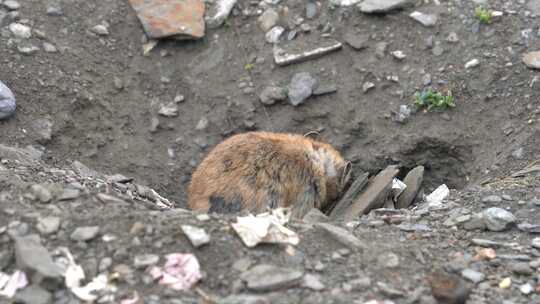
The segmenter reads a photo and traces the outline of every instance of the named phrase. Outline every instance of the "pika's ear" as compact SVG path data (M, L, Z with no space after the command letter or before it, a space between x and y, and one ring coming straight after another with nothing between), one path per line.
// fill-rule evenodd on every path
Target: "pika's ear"
M306 133L305 132L304 137L310 138L316 140L318 140L320 137L320 133L317 131L310 131Z
M345 166L341 169L340 176L340 185L344 186L350 181L352 173L352 166L351 162L346 162Z

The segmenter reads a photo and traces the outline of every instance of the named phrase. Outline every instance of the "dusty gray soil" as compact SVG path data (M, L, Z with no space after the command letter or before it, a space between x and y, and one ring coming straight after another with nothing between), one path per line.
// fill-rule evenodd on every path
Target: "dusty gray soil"
M493 205L481 200L491 194L507 194L512 198L495 204L512 212L520 223L540 224L538 206L528 202L540 197L538 175L532 174L509 182L506 177L539 159L540 149L539 99L537 73L522 64L522 54L539 49L538 18L528 10L526 1L489 1L488 6L505 14L486 26L474 18L475 1L418 1L415 7L383 15L365 15L352 8L333 8L323 1L314 19L305 19L305 2L293 0L282 1L277 8L284 26L301 17L312 27L309 33L299 32L292 43L305 50L332 39L345 43L341 50L321 58L281 68L273 63L272 49L256 21L261 10L257 1L240 1L223 27L207 31L205 39L194 42L163 41L147 56L142 56L143 29L126 0L102 1L59 1L23 0L16 16L0 17L0 80L10 87L17 97L17 112L14 118L0 122L0 144L15 147L32 146L43 153L39 164L13 162L13 156L0 155L6 161L0 168L0 228L18 222L29 224L24 234L35 233L35 219L52 213L63 219L59 233L41 238L50 251L59 245L68 246L93 277L102 258L113 257L113 265L126 264L133 268L133 256L144 253L195 252L206 274L200 286L213 297L247 293L231 264L245 256L253 265L264 263L284 265L319 275L326 288L321 293L297 287L261 296L272 303L362 303L371 299L391 299L397 303L413 302L415 293L423 304L433 300L425 277L432 269L445 266L457 254L465 254L465 266L486 274L484 282L473 285L473 303L537 303L539 296L522 294L518 286L528 283L537 288L539 268L526 275L511 273L512 259L472 262L470 255L476 254L470 240L477 238L519 243L522 247L496 247L497 254L523 254L537 262L540 253L529 245L534 235L515 228L501 232L470 231L442 223L455 213L473 214ZM105 174L122 174L135 179L134 183L150 186L181 208L185 202L185 190L192 171L211 147L230 135L249 130L287 131L301 133L316 130L354 163L355 170L375 173L391 164L400 164L406 170L422 164L426 167L426 193L445 182L453 190L449 209L415 216L415 211L404 211L406 222L428 224L431 232L405 233L394 225L369 225L378 215L362 219L354 234L369 247L361 253L341 252L342 246L314 229L293 228L301 233L301 242L292 257L280 246L266 246L252 250L245 248L226 224L233 218L217 217L208 222L198 222L191 213L147 211L155 205L148 199L126 195L126 189L70 172L74 160ZM284 101L265 107L257 95L270 84L286 87L295 73L308 71L323 85L336 85L337 93L311 97L297 108ZM449 110L414 113L404 124L392 120L400 104L413 104L413 93L428 86L454 92L456 107ZM179 297L187 303L197 302L201 295L172 292L143 281L143 271L136 270L136 275L121 282L118 298L136 289L153 301ZM55 181L63 189L76 180L84 186L80 194L70 202L35 203L28 185ZM194 250L178 228L179 222L190 222L202 226L213 235L211 245ZM68 238L74 227L100 225L100 235L111 233L118 237L111 245L98 238L88 243L75 243ZM413 10L439 14L435 27L425 27L408 16ZM17 20L33 28L32 39L16 39L7 26ZM170 103L181 94L185 100L178 103L179 116L167 117L157 114L161 105ZM129 202L114 207L95 198L97 192L109 192ZM355 50L344 41L346 36L369 36L364 50ZM399 256L399 266L387 268L376 259L389 251ZM0 234L2 253L13 250L13 239L5 233ZM143 222L149 233L136 236L128 233L136 221ZM351 280L370 277L370 288L356 290ZM109 35L99 37L90 30L106 21ZM24 55L17 47L30 45L40 47L40 51ZM497 287L504 277L512 277L514 283L508 290ZM62 16L47 15L49 6L62 7ZM389 52L401 49L408 57L398 61ZM384 282L402 294L386 292L376 283ZM13 271L12 259L0 260L3 269ZM383 56L376 55L378 45L383 42L389 46ZM43 42L54 44L58 53L45 52ZM475 58L481 63L467 70L464 64ZM326 266L319 273L311 268L319 261ZM44 125L44 121L52 122L51 139ZM367 81L376 86L365 93L362 88ZM55 298L65 300L69 294L56 291ZM458 42L446 41L451 32L457 34ZM425 84L428 73L432 84Z

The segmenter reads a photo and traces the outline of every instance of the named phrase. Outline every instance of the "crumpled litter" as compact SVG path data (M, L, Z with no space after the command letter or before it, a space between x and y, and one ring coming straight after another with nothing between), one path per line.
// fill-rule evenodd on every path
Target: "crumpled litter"
M64 247L59 247L58 252L63 256L56 261L64 270L64 274L65 284L68 289L81 300L93 302L98 298L97 291L105 291L116 292L116 287L110 284L106 274L101 274L97 276L85 286L81 286L81 281L85 279L84 271L80 265L76 264L74 259L68 248Z
M447 184L442 184L430 194L429 195L425 197L425 201L427 202L429 207L441 207L442 205L443 200L449 195L449 188L445 185Z
M165 256L166 261L163 267L154 266L148 269L148 272L154 280L160 278L159 284L163 285L167 285L171 288L177 290L188 290L203 277L200 272L200 266L196 257L193 254L173 253Z
M237 217L237 223L230 224L247 247L253 247L260 243L281 243L295 245L299 244L299 236L293 231L283 226L284 224L288 222L290 215L287 208L279 208L267 213L263 213L256 216L250 215L242 217Z
M3 297L11 298L15 295L16 291L25 287L28 285L28 280L25 273L19 270L15 270L13 274L9 275L6 273L0 271L0 296L5 296Z
M400 180L396 178L394 178L392 182L392 188L393 198L395 202L397 199L403 192L407 187L407 185Z

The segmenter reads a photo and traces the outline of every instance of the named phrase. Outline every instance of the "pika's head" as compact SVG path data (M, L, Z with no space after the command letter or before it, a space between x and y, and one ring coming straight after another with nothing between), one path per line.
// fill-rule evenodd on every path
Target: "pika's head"
M334 201L340 197L348 187L352 178L352 168L351 163L345 160L338 151L329 144L313 140L312 143L315 154L315 158L319 165L324 170L326 179L326 197L325 202L329 203Z

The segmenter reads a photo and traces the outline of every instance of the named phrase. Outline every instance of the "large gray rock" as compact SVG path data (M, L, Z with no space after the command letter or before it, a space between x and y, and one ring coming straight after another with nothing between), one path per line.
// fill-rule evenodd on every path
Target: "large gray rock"
M317 80L308 73L306 72L296 73L292 78L288 88L288 93L289 101L293 106L297 106L304 102L306 99L312 95L313 91L317 84Z
M62 279L62 271L53 261L51 256L47 249L41 245L39 236L35 235L30 235L22 237L15 237L15 252L17 267L25 272L31 277L30 281L34 284L39 284L47 286L55 286L61 283Z
M240 279L247 283L247 288L254 291L272 291L295 286L302 282L303 272L287 268L278 267L266 264L262 264L256 266L249 270L241 274Z
M15 114L16 106L16 101L14 95L10 89L3 83L0 80L0 120L6 119L6 118L10 117Z
M361 12L366 13L385 13L389 12L393 10L400 9L411 5L413 3L409 0L365 0L358 5Z
M39 286L31 285L16 293L15 298L15 303L34 304L49 304L53 302L52 294L40 287Z
M506 230L510 226L516 222L515 216L511 213L503 209L495 207L485 209L482 215L484 220L487 228L492 231L501 231Z

